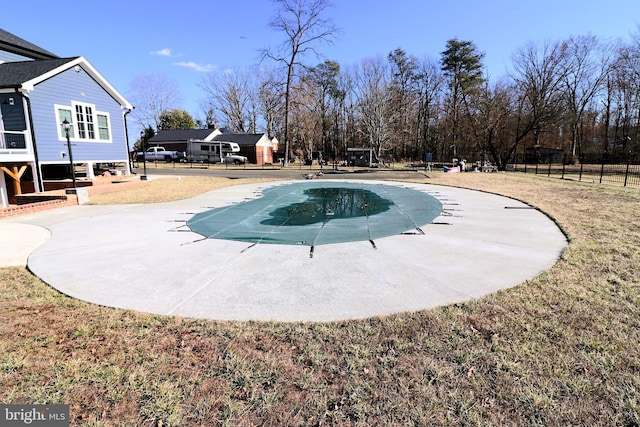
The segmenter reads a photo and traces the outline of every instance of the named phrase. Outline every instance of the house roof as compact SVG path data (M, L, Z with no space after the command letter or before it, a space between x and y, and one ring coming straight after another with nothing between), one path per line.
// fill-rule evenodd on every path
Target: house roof
M60 58L40 60L13 62L8 62L0 64L0 88L10 88L21 89L24 91L33 91L36 85L52 77L73 67L78 66L78 72L81 68L89 75L115 100L120 103L123 108L132 109L132 105L105 79L98 72L83 56L72 58Z
M9 62L0 64L0 88L20 88L26 81L31 81L60 67L78 58L56 58L58 59L41 60L33 61Z
M191 139L198 140L203 140L216 130L212 129L189 129L187 130L160 130L156 135L149 139L149 143L164 142L184 142Z
M241 146L254 146L264 137L264 133L255 134L247 133L234 133L224 129L191 129L189 130L160 130L156 135L149 139L149 143L178 142L186 142L190 140L202 141L205 140L212 142L231 142L236 143ZM212 134L216 135L211 139Z
M35 59L49 59L58 58L58 56L29 42L2 29L0 29L0 50L4 50L13 53Z
M243 133L222 133L222 134L215 136L212 141L228 142L232 142L236 143L241 146L244 145L254 145L266 134L262 133L257 134Z

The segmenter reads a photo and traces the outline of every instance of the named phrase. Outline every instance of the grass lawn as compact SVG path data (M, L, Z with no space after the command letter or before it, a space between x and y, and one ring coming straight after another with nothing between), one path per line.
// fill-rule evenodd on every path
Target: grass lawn
M416 174L416 182L461 186L510 196L534 205L552 217L570 238L569 247L554 267L532 280L481 299L425 311L339 323L278 323L206 321L144 314L90 305L61 295L22 268L0 268L0 403L68 403L73 425L103 426L296 425L394 426L457 425L566 425L640 426L640 191L516 174ZM185 178L161 196L168 200L213 188L246 181L217 179L204 186ZM145 201L135 187L104 195L128 202ZM106 202L100 196L92 197L92 202Z

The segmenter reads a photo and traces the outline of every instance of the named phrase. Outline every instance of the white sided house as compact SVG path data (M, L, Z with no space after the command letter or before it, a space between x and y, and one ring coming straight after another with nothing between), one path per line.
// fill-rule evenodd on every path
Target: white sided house
M71 153L75 165L85 165L87 180L93 179L94 167L103 163L121 163L126 174L130 174L126 117L133 107L84 57L61 58L12 34L0 29L0 208L16 203L17 195L73 186L69 179L71 175L70 158ZM64 126L65 120L68 125L68 138ZM67 141L71 146L70 154Z

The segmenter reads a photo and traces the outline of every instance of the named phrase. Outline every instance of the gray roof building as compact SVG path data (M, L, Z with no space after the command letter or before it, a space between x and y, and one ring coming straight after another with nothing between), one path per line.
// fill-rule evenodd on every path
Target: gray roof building
M213 139L213 141L230 142L236 143L241 146L252 145L250 146L255 146L265 134L263 133L256 134L246 133L221 133L223 134L216 135Z
M165 143L184 143L190 140L210 140L215 131L214 129L189 129L187 130L162 130L147 141L152 145L159 145Z
M49 59L58 58L58 56L17 36L14 35L0 28L0 50L35 59Z
M0 64L0 88L20 88L23 83L29 81L56 69L61 66L73 61L79 57L74 58L62 58L43 60L15 62L9 62Z

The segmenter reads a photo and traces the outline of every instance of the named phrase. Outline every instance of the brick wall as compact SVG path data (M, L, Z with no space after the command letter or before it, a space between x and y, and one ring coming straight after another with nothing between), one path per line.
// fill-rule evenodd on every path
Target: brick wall
M52 200L40 202L21 205L13 205L8 208L0 208L0 219L15 216L29 214L60 207L73 206L77 205L77 199L75 195L69 195L66 199Z
M7 208L0 207L0 219L20 215L28 214L61 207L77 205L77 197L72 194L67 195L63 190L55 190L42 193L34 193L22 196L26 198L32 198L37 202L19 205L11 205ZM88 190L89 194L89 202L92 194L98 194L134 188L147 185L149 181L141 181L138 176L119 177L107 176L105 177L96 177L93 181L81 186ZM53 200L41 201L37 199L40 195L44 198L60 197L61 200Z

